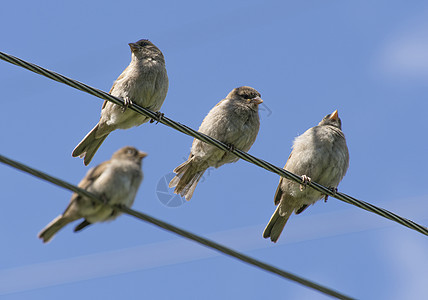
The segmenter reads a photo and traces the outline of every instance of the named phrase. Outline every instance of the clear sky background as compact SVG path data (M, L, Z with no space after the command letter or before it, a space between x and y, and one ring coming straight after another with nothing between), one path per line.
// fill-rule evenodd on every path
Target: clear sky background
M262 107L260 133L249 153L282 167L288 157L294 137L315 125L327 114L338 108L350 151L350 169L339 187L340 191L428 226L427 140L428 84L428 1L370 1L244 1L6 1L0 10L1 50L106 91L130 61L129 43L147 37L164 52L170 82L169 91L161 111L169 117L196 129L208 111L235 87L247 85L257 88L265 102ZM132 145L149 153L143 164L145 177L135 201L134 208L231 247L296 274L360 299L426 299L428 294L428 240L426 236L333 198L326 203L320 201L298 216L292 216L277 245L262 238L262 232L275 208L273 198L279 177L242 160L211 171L198 186L191 201L176 207L164 206L156 192L169 193L162 185L173 169L187 157L193 139L160 124L145 124L137 128L113 132L100 148L90 166L106 161L121 146ZM75 235L69 225L46 246L37 237L37 233L67 206L72 193L0 164L0 231L2 239L0 250L0 298L9 300L28 299L326 299L324 295L219 254L128 216L122 216L115 221L90 227ZM77 184L88 170L80 159L71 157L72 149L98 121L102 100L0 60L1 113L0 124L1 154Z

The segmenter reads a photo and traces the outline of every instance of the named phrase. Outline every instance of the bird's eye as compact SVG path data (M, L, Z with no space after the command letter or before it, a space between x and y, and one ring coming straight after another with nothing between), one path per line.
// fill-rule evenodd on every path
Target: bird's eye
M248 95L248 98L253 99L257 97L258 97L260 96L255 93L250 93L252 94Z
M132 155L136 152L132 149L129 149L125 152L128 154Z

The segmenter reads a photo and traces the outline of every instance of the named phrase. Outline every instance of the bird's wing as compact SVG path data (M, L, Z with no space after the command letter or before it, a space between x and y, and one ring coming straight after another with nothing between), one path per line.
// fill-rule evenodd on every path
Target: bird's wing
M104 162L97 166L89 170L85 176L80 182L78 185L79 188L86 190L92 185L95 180L99 178L102 173L106 168L108 161ZM76 209L76 204L83 198L77 193L73 193L69 204L63 213L64 216L68 213L72 213L72 211Z
M281 177L277 188L275 193L274 200L275 205L278 205L280 202L282 196L282 192L283 193L281 188L282 182L284 178Z
M274 200L275 205L278 205L280 203L283 192L282 188L281 188L283 181L283 180L287 180L283 177L281 177L276 191L275 193ZM293 151L290 154L286 164L285 163L284 170L287 166L287 164L291 157L292 157Z
M95 180L97 180L106 168L106 166L110 162L106 161L93 168L89 170L85 177L82 179L78 185L78 187L83 189L86 190L92 185ZM78 193L74 193L71 199L71 201L75 200L81 197Z
M121 80L124 77L129 66L119 75L119 76L113 84L109 92L109 94L111 94L115 87L117 82ZM104 109L108 101L106 99L103 103L102 108L103 109Z

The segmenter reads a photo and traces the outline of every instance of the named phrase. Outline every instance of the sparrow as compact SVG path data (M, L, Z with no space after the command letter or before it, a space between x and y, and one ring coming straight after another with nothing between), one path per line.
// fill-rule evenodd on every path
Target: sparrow
M90 169L77 186L99 197L106 204L99 203L75 193L72 196L68 206L63 213L50 222L38 235L45 243L51 240L54 235L61 229L68 224L76 220L83 218L83 222L76 226L74 230L76 232L96 222L100 222L113 220L119 216L120 212L104 204L115 205L123 205L127 207L131 207L143 178L142 167L142 159L147 156L147 153L140 151L133 147L127 146L120 149L113 154L110 160L106 161L95 167Z
M118 105L108 101L104 101L99 122L84 138L76 147L72 152L72 156L84 158L84 164L88 165L99 148L110 132L117 129L126 129L146 123L150 118L130 110L126 109L132 102L146 108L158 112L164 102L168 88L168 78L163 54L155 45L148 40L143 39L133 43L129 43L132 58L130 63L114 83L109 93L124 100L125 106Z
M253 88L247 86L243 86L234 89L222 100L214 107L210 111L201 124L198 131L205 134L226 144L232 149L239 149L245 152L249 150L255 141L260 127L258 108L263 101L259 92ZM227 163L236 162L239 158L230 152L223 151L216 147L196 139L194 139L188 160L174 169L173 172L177 174L169 183L169 187L175 187L175 193L185 197L186 201L191 199L197 184L206 170L210 167L217 168Z
M277 207L263 233L264 238L270 238L273 242L277 241L287 221L293 212L298 215L305 210L308 206L323 198L327 201L327 196L311 188L306 189L306 185L312 180L331 189L333 192L337 192L337 186L344 176L349 166L349 155L345 137L341 129L341 120L338 115L338 111L336 109L334 112L324 117L318 125L309 129L294 140L292 151L285 165L284 169L295 174L302 176L302 184L281 177L274 198L274 202Z

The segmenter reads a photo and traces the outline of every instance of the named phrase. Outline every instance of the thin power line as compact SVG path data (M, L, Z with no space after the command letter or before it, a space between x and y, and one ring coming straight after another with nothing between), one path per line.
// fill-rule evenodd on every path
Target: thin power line
M240 158L295 182L301 183L302 178L297 175L251 155L238 149L231 149L225 144L204 134L196 131L182 124L165 117L162 113L157 113L133 103L127 107L136 112L157 120L161 123L188 135L215 146L222 150L231 152ZM124 105L124 101L105 92L41 67L5 53L0 52L0 58L12 64L14 64L54 80L65 84L95 96L112 102L119 105ZM307 185L322 193L358 207L374 213L417 231L428 236L428 228L412 221L397 215L382 208L377 207L369 203L357 199L343 193L338 192L334 193L329 189L315 182L311 182Z
M285 271L241 253L210 240L187 231L155 218L143 213L124 206L112 205L105 204L113 208L136 218L155 225L164 229L213 249L217 251L235 258L264 270L278 275L282 277L296 282L307 287L314 289L328 295L341 299L353 299L329 288L325 287L301 277ZM61 187L65 188L82 196L87 197L96 201L99 203L103 204L105 203L93 194L58 178L52 176L1 155L0 156L0 162L8 165L37 177Z

